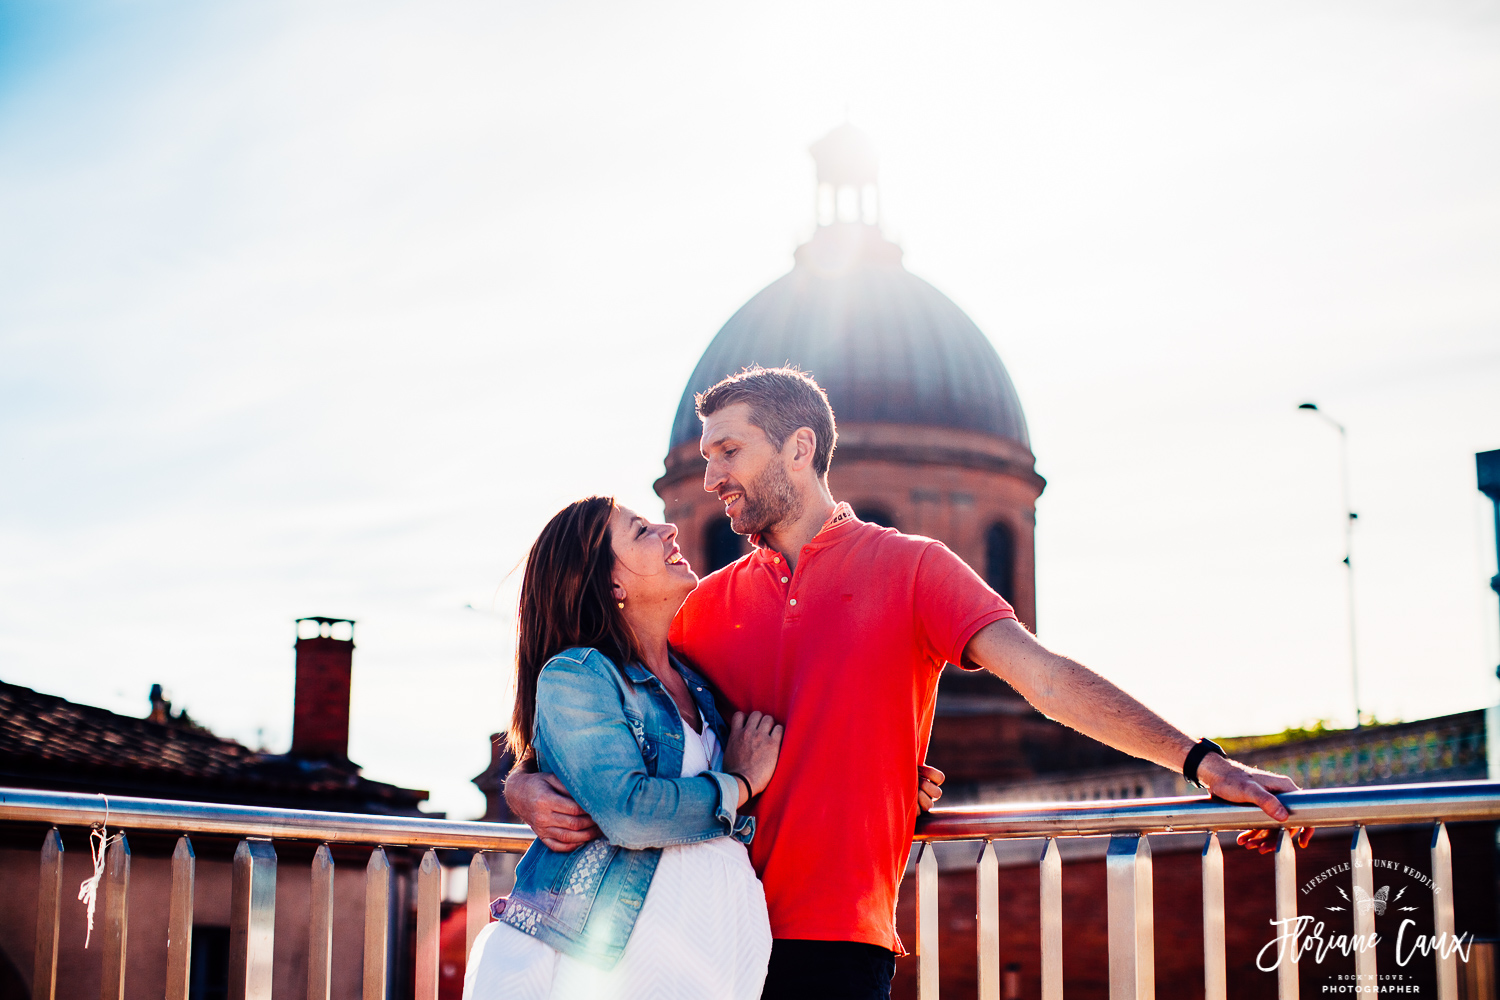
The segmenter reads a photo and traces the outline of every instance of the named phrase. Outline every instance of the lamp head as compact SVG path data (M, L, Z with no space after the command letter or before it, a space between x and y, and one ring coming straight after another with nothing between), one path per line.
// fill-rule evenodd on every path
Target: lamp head
M1300 410L1318 411L1318 407L1317 404L1310 402L1305 402L1296 407Z

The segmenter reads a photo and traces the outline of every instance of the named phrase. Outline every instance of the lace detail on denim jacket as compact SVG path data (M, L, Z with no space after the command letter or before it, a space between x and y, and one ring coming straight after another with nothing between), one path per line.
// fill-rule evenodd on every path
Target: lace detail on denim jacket
M568 895L578 895L591 890L592 884L600 874L611 853L608 841L601 838L592 841L577 851L578 857L563 892Z
M491 907L491 914L498 921L514 927L528 934L534 934L541 918L539 912L524 903L513 899L502 898L494 901Z

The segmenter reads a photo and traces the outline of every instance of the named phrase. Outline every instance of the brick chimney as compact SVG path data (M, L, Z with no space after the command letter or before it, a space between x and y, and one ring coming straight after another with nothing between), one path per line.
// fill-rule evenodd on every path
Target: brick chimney
M347 762L354 620L322 617L297 619L295 699L291 756L314 760Z

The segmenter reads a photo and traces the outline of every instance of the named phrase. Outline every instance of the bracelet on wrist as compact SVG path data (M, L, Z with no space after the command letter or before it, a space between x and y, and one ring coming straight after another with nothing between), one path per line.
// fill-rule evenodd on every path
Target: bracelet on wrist
M738 781L744 785L746 796L746 802L755 797L755 792L751 783L743 774L733 771L727 772Z
M1215 742L1206 738L1201 738L1189 752L1183 765L1182 772L1184 776L1188 781L1201 788L1205 786L1198 776L1199 767L1206 756L1211 753L1226 757L1225 751Z

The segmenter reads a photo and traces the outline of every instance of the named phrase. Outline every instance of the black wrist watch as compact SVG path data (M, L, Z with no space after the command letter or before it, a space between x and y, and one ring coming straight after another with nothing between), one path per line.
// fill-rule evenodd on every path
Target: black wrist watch
M1200 788L1205 787L1198 777L1198 769L1206 754L1213 753L1223 757L1228 757L1223 748L1213 741L1202 737L1189 752L1183 765L1182 772L1187 780Z

